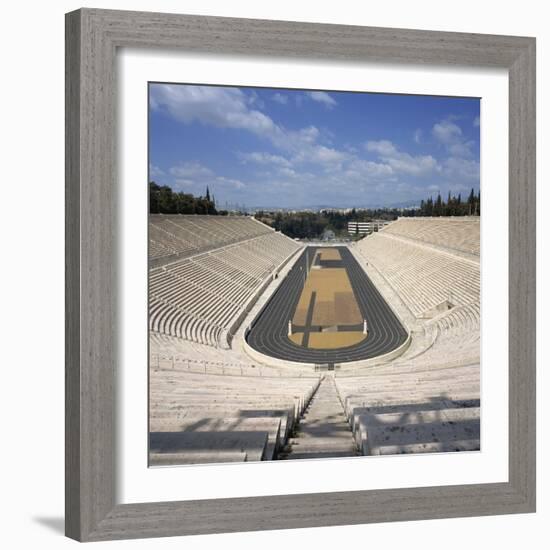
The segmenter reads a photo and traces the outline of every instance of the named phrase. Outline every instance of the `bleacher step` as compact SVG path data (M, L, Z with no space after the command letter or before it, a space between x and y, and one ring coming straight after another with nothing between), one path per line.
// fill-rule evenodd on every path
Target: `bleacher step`
M259 461L264 459L269 435L265 432L245 432L231 431L229 432L154 432L150 433L150 464L155 465L161 465L197 462L197 458L203 459L204 456L218 454L226 459L228 453L231 455L237 453L246 454L247 461Z
M462 450L480 450L480 407L469 407L467 408L458 408L418 411L405 411L396 413L368 414L354 415L354 420L356 440L365 455L394 454L400 454L422 452L448 452Z

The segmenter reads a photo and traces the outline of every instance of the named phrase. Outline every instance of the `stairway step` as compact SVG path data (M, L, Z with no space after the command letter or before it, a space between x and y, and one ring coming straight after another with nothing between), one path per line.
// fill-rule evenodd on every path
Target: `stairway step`
M309 404L307 409L302 415L298 424L295 436L290 439L287 446L283 452L279 453L279 459L288 460L314 458L331 458L357 456L358 452L350 427L347 421L332 377L325 376L318 387Z
M336 441L349 441L349 432L350 432L349 428L345 431L337 431L332 428L324 428L324 429L311 432L305 432L301 431L297 434L292 439L298 441L328 439Z
M348 451L341 451L337 452L331 451L314 451L310 452L293 452L287 456L287 460L291 459L294 460L302 459L323 458L341 458L357 456L357 453L352 453Z

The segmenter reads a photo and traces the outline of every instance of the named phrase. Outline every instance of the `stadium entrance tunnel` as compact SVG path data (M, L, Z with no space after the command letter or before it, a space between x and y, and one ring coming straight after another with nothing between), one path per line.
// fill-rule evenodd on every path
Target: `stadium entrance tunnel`
M248 345L255 351L278 360L311 364L336 364L366 360L391 353L407 341L407 331L347 247L307 247L276 291L255 318L245 337Z

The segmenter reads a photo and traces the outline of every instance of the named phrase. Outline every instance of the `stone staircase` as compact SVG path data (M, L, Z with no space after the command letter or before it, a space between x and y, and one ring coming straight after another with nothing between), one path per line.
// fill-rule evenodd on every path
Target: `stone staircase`
M334 378L330 375L325 375L318 388L301 418L294 433L286 447L278 455L278 460L288 460L314 458L350 457L359 455L350 427L346 419L340 398L337 393Z

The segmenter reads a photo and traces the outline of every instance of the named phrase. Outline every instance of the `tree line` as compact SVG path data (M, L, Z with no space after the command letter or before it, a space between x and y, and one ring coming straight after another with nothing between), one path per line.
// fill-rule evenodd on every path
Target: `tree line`
M474 216L480 216L480 192L476 193L473 188L467 198L463 200L461 194L453 195L449 193L446 202L439 193L436 198L431 197L421 201L420 207L410 208L382 208L350 209L345 211L325 209L317 212L311 211L258 211L254 217L292 238L309 239L315 239L321 237L325 230L332 230L339 237L349 237L347 230L349 221L368 222L375 220L382 220L393 221L400 217Z
M173 191L168 185L160 186L153 182L149 182L149 209L150 213L155 214L159 213L166 214L198 214L221 215L226 215L227 211L218 211L216 208L214 196L211 196L207 186L205 196L200 196L196 197L192 194Z
M311 239L317 239L327 230L332 230L339 237L348 237L348 221L370 221L374 219L395 220L402 212L397 209L351 209L347 211L326 209L318 212L308 211L271 212L267 211L258 211L255 215L256 219L265 223L277 230L292 238Z
M373 208L341 210L299 211L267 211L263 210L256 212L255 217L291 238L314 239L321 237L325 230L332 230L339 237L348 236L347 229L348 221L367 222L375 220L393 221L400 217L412 217L423 216L427 217L480 215L480 192L476 193L473 188L465 200L460 193L454 196L449 193L446 201L439 195L421 201L419 208ZM211 196L208 186L204 196L195 196L189 193L176 192L166 185L160 186L153 182L149 182L149 213L227 215L228 211L216 209L215 197Z
M463 200L460 193L455 196L449 192L447 201L443 200L440 193L434 200L431 196L429 199L421 201L420 208L414 211L412 215L419 216L437 217L442 216L480 216L480 191L476 194L473 188L467 198Z

